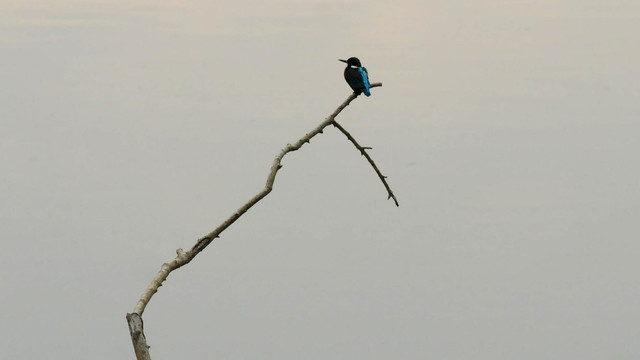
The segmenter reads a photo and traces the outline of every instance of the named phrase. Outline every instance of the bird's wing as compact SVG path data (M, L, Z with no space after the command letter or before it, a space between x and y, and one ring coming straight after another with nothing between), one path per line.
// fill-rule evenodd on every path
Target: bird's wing
M370 96L370 84L368 76L368 73L366 69L367 68L361 67L360 66L359 71L362 77L364 86L364 91L363 91L366 96Z

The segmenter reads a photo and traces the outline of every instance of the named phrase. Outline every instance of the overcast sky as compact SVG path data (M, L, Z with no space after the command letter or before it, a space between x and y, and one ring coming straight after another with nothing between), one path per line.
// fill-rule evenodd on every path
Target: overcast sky
M0 359L125 359L134 357L125 317L163 263L174 258L176 248L189 248L263 188L273 157L325 119L351 92L343 79L341 58L358 56L374 81L383 83L369 98L359 97L337 118L371 153L401 203L397 209L369 165L341 133L331 128L285 158L273 191L187 266L172 274L142 315L153 359L639 359L640 179L640 127L640 2L635 0L425 1L281 1L0 0L0 242Z

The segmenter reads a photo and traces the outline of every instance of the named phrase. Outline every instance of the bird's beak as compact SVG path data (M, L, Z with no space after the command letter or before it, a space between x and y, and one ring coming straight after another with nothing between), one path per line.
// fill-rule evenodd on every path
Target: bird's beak
M347 60L339 59L338 60L345 63L348 63Z

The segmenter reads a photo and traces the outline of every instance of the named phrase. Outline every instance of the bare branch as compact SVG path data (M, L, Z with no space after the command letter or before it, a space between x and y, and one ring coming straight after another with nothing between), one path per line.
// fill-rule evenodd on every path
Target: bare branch
M150 300L169 275L173 271L189 263L199 253L203 250L226 229L258 202L272 191L277 173L282 167L281 161L287 153L300 149L306 143L310 143L310 139L323 132L324 128L332 124L341 130L367 158L382 180L389 193L389 197L393 197L394 201L398 204L392 192L371 158L367 154L364 148L358 145L354 138L335 121L337 115L359 95L354 92L328 117L315 128L293 144L288 144L275 158L270 169L264 189L254 196L214 230L197 241L195 245L189 250L177 249L177 255L175 259L162 265L160 270L151 282L136 304L134 311L126 316L137 360L150 360L149 348L143 330L143 322L141 316ZM383 86L381 83L373 83L371 87Z
M387 177L382 174L370 156L366 151L368 149L373 149L370 147L364 147L358 144L354 137L343 127L335 120L332 123L332 125L340 130L354 145L360 152L366 158L373 168L379 177L386 189L388 193L388 199L392 198L397 206L400 206L396 198L386 180Z
M241 207L237 211L210 233L198 240L194 246L188 251L178 249L176 258L170 262L163 264L160 270L142 295L135 307L133 313L140 315L144 312L147 304L171 272L187 264L225 230L253 206L272 191L277 173L282 167L281 163L284 156L290 152L300 149L305 143L309 143L310 139L322 132L324 128L333 123L338 114L355 99L359 95L354 92L328 117L314 129L293 144L289 144L277 155L272 164L264 189L257 194ZM382 83L372 83L371 88L375 87L382 86Z

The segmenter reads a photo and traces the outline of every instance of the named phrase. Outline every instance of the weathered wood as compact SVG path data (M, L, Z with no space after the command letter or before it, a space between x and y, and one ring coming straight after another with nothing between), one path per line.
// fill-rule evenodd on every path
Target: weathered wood
M137 360L151 360L149 352L149 347L146 341L143 330L143 321L140 315L135 313L128 313L126 317L129 327L130 333L134 348Z

